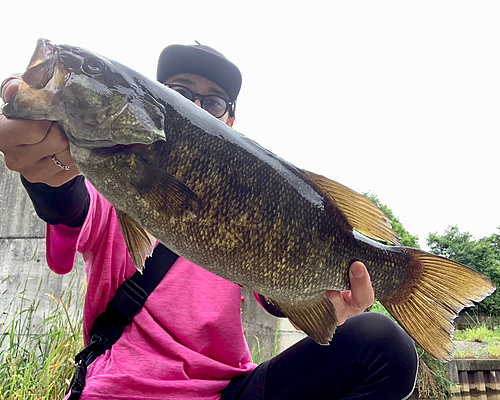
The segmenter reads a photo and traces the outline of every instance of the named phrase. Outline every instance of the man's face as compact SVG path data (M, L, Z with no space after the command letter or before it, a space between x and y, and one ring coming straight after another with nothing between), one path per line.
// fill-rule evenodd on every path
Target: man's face
M197 75L185 73L181 73L171 77L163 84L175 84L184 86L190 89L194 93L202 95L215 95L229 100L229 97L225 91L218 85L204 77ZM234 122L234 118L229 116L229 111L228 111L218 119L230 126L232 126ZM201 100L197 97L194 102L197 106L201 107Z

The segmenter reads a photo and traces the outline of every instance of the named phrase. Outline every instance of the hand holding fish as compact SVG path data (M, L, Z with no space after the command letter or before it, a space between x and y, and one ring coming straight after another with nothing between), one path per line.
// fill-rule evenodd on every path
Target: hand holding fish
M370 277L364 264L357 261L351 265L349 270L350 290L342 291L335 291L327 290L326 295L332 303L337 311L338 325L342 325L349 316L361 314L362 313L373 304L375 297Z
M326 290L326 295L332 303L337 311L338 325L342 325L346 321L348 317L361 314L373 304L375 299L374 291L372 286L371 279L365 265L357 260L350 266L349 277L351 289L344 291L338 291ZM297 325L290 321L297 330L302 330Z
M28 181L45 183L55 187L62 185L80 174L75 166L70 154L68 140L56 122L51 121L19 120L8 119L0 114L0 150L4 155L7 167L22 174ZM21 82L21 78L14 78L2 85L2 98L6 103L15 94Z

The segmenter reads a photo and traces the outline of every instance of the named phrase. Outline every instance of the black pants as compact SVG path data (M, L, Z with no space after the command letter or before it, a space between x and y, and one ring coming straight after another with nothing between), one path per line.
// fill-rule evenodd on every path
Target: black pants
M300 399L309 400L340 399L400 400L409 397L415 385L418 362L417 354L412 340L400 327L387 317L376 313L364 313L349 318L337 331L329 346L320 346L309 338L304 339L272 359L260 365L249 376L234 379L223 392L221 400L255 400Z

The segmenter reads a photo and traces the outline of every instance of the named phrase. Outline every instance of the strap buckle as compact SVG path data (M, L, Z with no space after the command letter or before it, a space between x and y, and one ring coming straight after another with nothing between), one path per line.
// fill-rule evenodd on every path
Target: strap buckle
M87 367L81 358L75 365L75 370L73 378L69 387L66 394L70 393L69 400L78 400L82 393L85 386L86 377L87 371Z

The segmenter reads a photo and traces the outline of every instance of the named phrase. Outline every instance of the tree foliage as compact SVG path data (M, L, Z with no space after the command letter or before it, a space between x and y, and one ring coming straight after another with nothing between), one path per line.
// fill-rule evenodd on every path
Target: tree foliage
M377 196L369 193L363 193L363 195L371 201L378 207L382 210L389 219L391 223L392 229L399 235L401 243L405 246L415 248L419 248L418 237L410 234L403 226L397 217L395 217L393 211L386 206L381 203Z
M461 232L457 226L449 226L443 235L432 233L428 235L427 242L431 253L451 259L467 266L486 275L498 288L500 284L500 235L496 234L477 240L468 232ZM495 315L500 315L500 295L498 291L468 311L475 311Z

